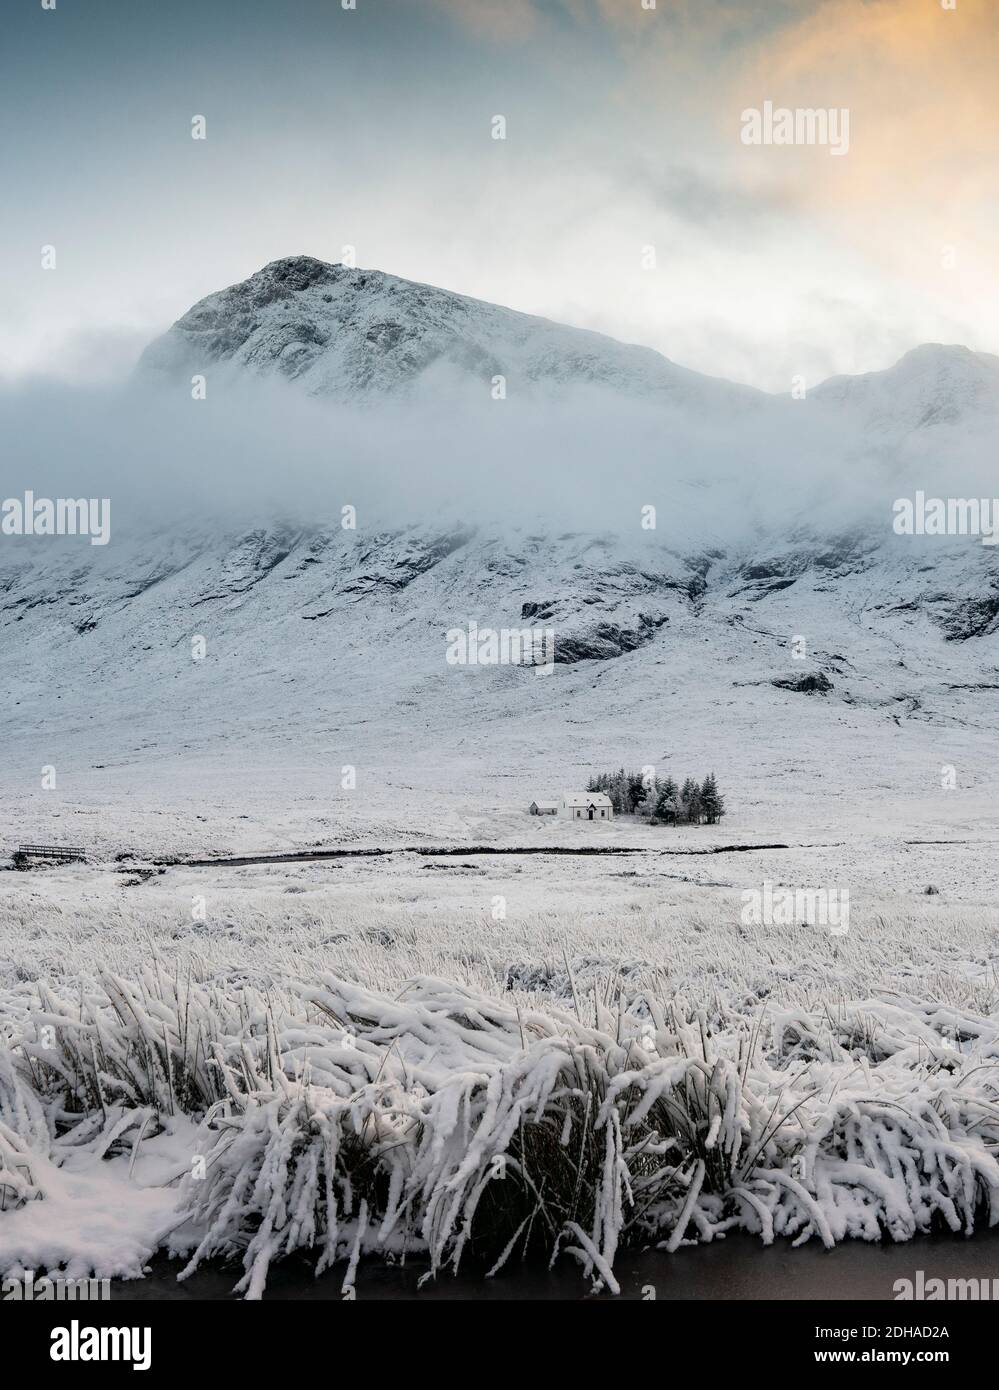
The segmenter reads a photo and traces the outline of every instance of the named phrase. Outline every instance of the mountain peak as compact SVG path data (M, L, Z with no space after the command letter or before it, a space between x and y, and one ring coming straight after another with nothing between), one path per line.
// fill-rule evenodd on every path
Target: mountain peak
M281 258L268 263L241 284L250 285L268 282L286 285L290 292L298 291L319 283L328 283L334 281L347 271L347 267L341 264L329 263L305 254L300 254Z
M957 360L966 360L973 359L976 355L972 350L961 344L948 344L928 342L917 346L905 353L896 366L909 361L915 362L924 361L928 362L952 359Z
M999 357L974 351L960 344L925 343L913 348L889 368L859 375L831 377L815 389L814 397L829 405L847 407L857 412L866 430L901 437L929 426L953 425L972 417L992 417L999 412Z
M999 374L999 358L983 353L976 352L961 344L924 343L908 351L889 371L901 376L913 373L948 373L974 376L995 377Z
M291 295L315 288L352 282L362 289L377 290L394 278L381 271L351 267L341 262L332 263L304 254L285 257L268 263L244 281L230 287L222 294L241 292L251 295L265 287L272 287L280 294Z
M961 344L947 344L928 342L910 349L890 367L854 376L842 375L831 377L816 389L824 391L834 383L851 382L856 383L888 380L942 372L957 373L975 377L981 376L992 377L999 375L999 357L975 351Z
M140 362L141 372L179 377L205 371L275 375L301 384L310 394L345 399L410 391L420 383L471 382L487 387L501 375L510 393L545 394L592 386L707 413L742 409L765 399L762 393L681 368L657 352L439 288L376 271L331 264L304 254L272 261L245 280L202 299L146 350Z
M296 384L315 396L358 401L462 384L485 394L502 377L509 396L551 396L593 387L663 405L712 421L740 417L747 408L781 409L780 403L760 392L682 368L655 351L384 272L330 263L303 253L268 262L247 279L201 299L142 355L142 374L188 380L198 372L217 380L273 376ZM912 349L890 368L857 376L835 376L814 389L815 400L848 411L866 432L897 440L929 426L951 425L967 417L992 419L999 408L999 359L955 344L926 343Z

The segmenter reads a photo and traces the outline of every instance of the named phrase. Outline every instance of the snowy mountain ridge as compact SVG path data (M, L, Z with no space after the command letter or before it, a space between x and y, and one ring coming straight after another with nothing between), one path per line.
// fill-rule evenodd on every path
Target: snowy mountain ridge
M822 403L855 412L864 431L896 443L905 434L937 426L978 426L995 430L999 420L999 356L974 352L960 345L924 344L907 352L891 369L859 375L833 377L816 387L813 396Z
M180 375L217 366L276 375L295 382L314 395L345 399L405 391L429 376L431 385L472 377L486 382L501 374L512 389L593 385L689 408L746 408L764 399L763 394L679 367L650 348L626 345L600 335L387 274L297 256L270 263L247 280L204 298L143 353L139 371Z
M175 378L222 368L238 377L248 372L295 382L312 395L337 399L369 399L469 379L489 384L496 375L505 377L510 388L551 394L589 385L713 417L737 419L748 411L794 405L789 396L776 396L681 367L657 351L374 270L357 269L301 255L273 261L245 280L203 298L145 350L138 367L142 377ZM929 427L967 422L995 426L999 419L999 358L960 346L924 343L884 371L833 377L810 390L809 397L838 413L849 413L881 441L890 443Z

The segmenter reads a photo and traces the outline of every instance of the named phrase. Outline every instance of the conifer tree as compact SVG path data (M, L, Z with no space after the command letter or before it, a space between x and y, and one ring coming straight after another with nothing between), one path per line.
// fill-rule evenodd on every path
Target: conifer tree
M699 788L694 779L687 777L684 782L680 794L680 819L688 822L693 819L693 811L695 799L695 793L699 798Z
M708 824L714 824L718 822L724 813L725 807L724 799L718 790L715 775L712 771L705 779L700 792L701 807Z
M655 803L655 817L663 823L676 824L680 813L677 784L671 776L667 776L665 780L658 784Z
M635 813L646 798L647 790L645 781L641 773L629 773L628 778L628 809L631 813Z

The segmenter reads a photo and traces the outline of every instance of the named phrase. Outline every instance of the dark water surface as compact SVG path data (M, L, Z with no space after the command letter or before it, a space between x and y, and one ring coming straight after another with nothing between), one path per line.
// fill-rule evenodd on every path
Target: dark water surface
M673 1254L652 1250L621 1255L614 1270L624 1299L709 1300L893 1300L895 1280L914 1280L919 1269L927 1279L995 1279L994 1295L999 1295L999 1232L998 1228L968 1237L945 1235L921 1237L903 1244L874 1245L854 1240L827 1251L815 1242L794 1250L788 1243L765 1247L753 1236L734 1234L707 1245L683 1249ZM443 1275L417 1288L426 1264L414 1259L402 1266L362 1260L357 1272L355 1291L357 1300L576 1300L613 1295L593 1295L571 1258L563 1258L552 1272L543 1266L515 1264L488 1280L470 1264L458 1277ZM207 1266L180 1284L175 1277L182 1265L158 1257L145 1280L112 1282L114 1300L229 1300L242 1267ZM269 1300L341 1300L344 1266L315 1279L307 1261L289 1260L271 1268L265 1296Z

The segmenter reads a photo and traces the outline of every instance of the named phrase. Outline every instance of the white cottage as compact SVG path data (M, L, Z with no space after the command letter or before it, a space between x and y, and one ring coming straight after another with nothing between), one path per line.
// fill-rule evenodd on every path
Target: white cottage
M613 818L613 805L610 799L604 792L585 792L579 793L563 792L558 812L561 817L575 820L608 821Z

